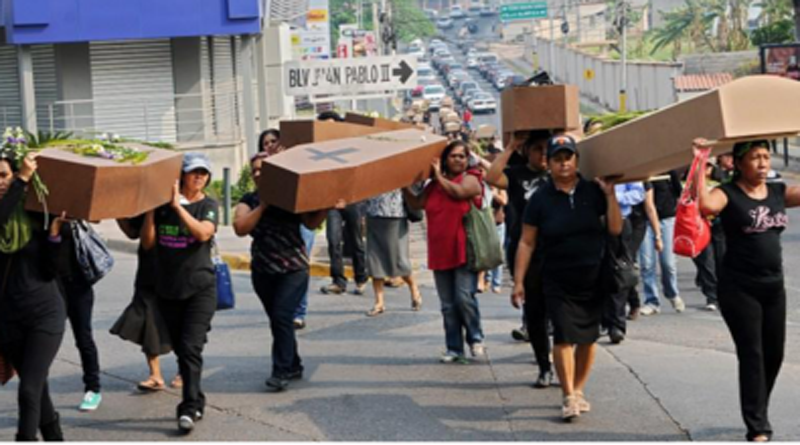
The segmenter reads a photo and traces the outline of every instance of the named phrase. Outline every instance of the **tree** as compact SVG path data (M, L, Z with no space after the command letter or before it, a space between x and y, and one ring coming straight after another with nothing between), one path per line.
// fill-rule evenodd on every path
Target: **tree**
M767 44L791 43L794 39L794 23L790 18L772 23L763 25L752 32L750 37L752 44L757 46Z
M419 6L416 0L391 0L389 3L392 9L393 19L393 24L397 40L404 42L410 42L416 39L431 37L437 34L436 28L431 20L427 17Z
M800 0L793 0L794 13L795 33L795 41L800 43Z

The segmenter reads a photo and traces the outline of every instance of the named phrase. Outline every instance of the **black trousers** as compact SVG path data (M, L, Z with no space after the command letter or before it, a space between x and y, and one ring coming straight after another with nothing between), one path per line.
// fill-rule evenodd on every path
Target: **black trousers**
M738 361L740 399L742 414L747 430L748 440L760 434L772 435L772 429L768 419L768 406L771 393L782 365L784 354L786 322L786 292L782 281L770 284L757 284L738 282L733 273L728 274L724 272L719 283L719 303L721 312L735 342Z
M629 218L631 226L631 237L629 249L634 261L638 262L639 255L638 253L646 235L647 227L649 223L645 216L632 215ZM636 287L634 287L629 290L627 301L631 310L638 309L641 305L641 301Z
M367 283L368 277L366 268L365 243L363 236L363 204L352 204L341 210L330 210L327 217L326 230L328 249L331 265L331 276L334 283L344 289L347 285L347 279L344 273L344 246L345 242L353 247L353 266L356 284Z
M36 440L37 431L42 427L55 421L57 417L50 395L47 381L50 368L59 349L63 338L63 333L57 334L38 331L34 328L22 329L22 340L16 343L5 345L3 350L17 372L20 381L18 391L19 418L17 435L20 440Z
M549 356L551 348L550 341L547 330L547 326L548 320L546 308L546 300L543 292L542 283L542 275L541 271L542 265L541 261L531 262L525 278L525 294L524 315L529 338L540 372L551 371L551 364Z
M601 324L610 331L613 329L626 333L627 322L626 315L626 305L630 299L631 291L629 290L606 296ZM634 258L631 253L632 235L632 225L629 219L625 218L623 221L623 230L620 236L613 238L611 242L614 248L625 248L629 253L630 258ZM638 293L636 299L638 302Z
M254 271L251 276L254 288L268 316L273 339L272 352L273 367L271 376L282 377L291 372L302 371L302 364L297 345L296 332L293 324L294 314L299 303L308 289L309 279L309 272L304 270L287 274L267 274Z
M177 415L203 413L205 405L205 396L201 388L201 381L203 362L202 354L207 338L207 334L211 328L211 321L215 312L217 301L215 288L210 288L184 300L170 300L159 297L159 308L168 328L173 348L178 358L179 371L183 381L182 401L177 408Z
M92 319L94 302L95 298L92 286L81 280L60 279L59 284L61 292L67 302L67 315L74 335L75 343L80 355L83 373L84 391L92 391L97 393L101 391L99 357L98 351L93 336L93 326Z

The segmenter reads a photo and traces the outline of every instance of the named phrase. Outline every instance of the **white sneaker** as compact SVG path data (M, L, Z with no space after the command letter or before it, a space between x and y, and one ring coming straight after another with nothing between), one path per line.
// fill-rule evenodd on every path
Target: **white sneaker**
M676 296L675 298L671 299L670 298L670 302L677 313L683 313L686 307L684 302L680 296Z
M441 363L465 363L467 362L466 358L459 354L451 351L447 351L441 355L440 360Z
M486 354L486 349L483 343L476 343L470 346L472 356L476 358L485 358Z
M703 308L707 311L712 311L710 312L717 311L718 309L717 305L713 303L709 303Z
M654 315L660 313L660 307L654 305L648 304L644 304L639 310L640 315L647 316Z

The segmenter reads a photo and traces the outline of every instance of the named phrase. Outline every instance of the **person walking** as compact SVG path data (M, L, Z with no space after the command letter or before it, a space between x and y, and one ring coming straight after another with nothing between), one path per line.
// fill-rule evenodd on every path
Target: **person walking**
M660 253L664 247L660 224L654 200L654 194L652 189L649 190L645 189L645 198L643 202L637 205L632 207L630 216L626 219L631 223L630 251L635 262L639 263L639 253L643 242L647 233L648 228L652 230L655 235L655 241L654 246L655 252ZM641 302L637 287L633 287L629 290L628 297L628 310L627 319L633 321L637 320L640 312Z
M546 300L547 309L554 326L554 362L563 393L562 418L567 422L592 409L584 394L594 360L604 299L601 282L601 272L607 236L620 236L623 223L613 184L600 179L593 182L583 179L578 172L578 154L575 140L566 134L550 138L547 149L547 158L551 179L533 194L525 210L523 232L517 251L513 304L518 307L526 298L526 275L531 259L537 250L543 250L543 262L541 272L543 293Z
M0 154L0 238L0 273L2 277L0 284L0 353L13 367L19 376L18 395L18 415L16 441L37 441L37 430L45 441L64 441L59 416L50 397L48 381L49 370L62 342L66 321L66 304L57 284L58 260L62 244L60 235L65 215L52 220L49 230L43 230L44 217L40 214L26 212L23 205L27 187L38 166L33 155L26 155L17 171L17 160L11 150L3 150Z
M93 335L93 325L92 321L95 296L92 283L87 282L76 256L76 248L72 225L78 222L68 222L61 228L61 234L63 246L59 260L59 274L57 282L64 297L67 305L67 314L79 355L83 372L84 394L78 407L80 412L90 412L98 409L102 401L100 375L99 353Z
M244 195L235 208L233 228L238 237L251 236L252 279L253 287L267 314L273 339L272 354L273 365L271 375L265 382L268 392L279 392L287 389L291 380L302 379L303 368L297 345L295 327L293 323L296 310L309 285L309 257L299 227L302 223L312 230L322 224L327 212L323 211L310 214L297 215L261 202L257 190ZM251 173L256 183L260 174L262 161L261 157L254 157L251 161Z
M657 233L649 227L639 252L641 272L645 301L639 312L641 315L648 316L657 314L661 312L657 275L657 263L661 267L661 282L664 295L677 313L682 313L685 309L685 304L679 293L677 278L677 264L675 255L672 248L674 235L675 218L677 206L677 201L681 194L682 189L679 175L677 171L671 171L666 178L645 183L645 188L653 190L656 208L659 219L660 229L662 239L656 238ZM656 246L659 242L665 247L658 253Z
M374 306L365 314L372 317L385 313L385 297L384 286L386 278L399 277L408 285L411 295L411 307L414 312L422 309L422 298L415 280L410 259L409 221L404 205L402 191L398 189L381 195L366 201L367 223L366 221L367 235L366 252L367 268L372 281L375 298Z
M800 187L768 182L771 157L768 140L737 143L734 147L735 170L732 181L710 191L705 186L705 175L698 174L699 205L703 214L719 216L725 235L726 250L718 288L719 308L736 346L741 412L747 430L746 437L748 441L765 442L771 440L773 433L768 414L770 397L783 362L786 336L786 293L784 279L781 235L788 225L786 209L800 206ZM706 140L694 140L695 156L710 149Z
M700 253L697 257L691 258L697 270L696 281L706 299L706 303L704 309L708 311L716 311L718 307L717 297L718 281L719 275L717 269L722 269L718 265L718 260L717 256L723 254L723 251L717 252L717 247L720 243L720 241L724 243L724 229L722 228L720 219L712 216L708 218L711 228L712 240ZM704 169L706 187L712 190L720 184L713 178L717 177L714 166L709 160Z
M514 140L506 150L496 158L489 168L486 182L499 188L508 190L510 212L506 212L510 231L508 247L506 250L508 267L514 279L516 255L522 232L524 211L537 190L547 183L547 167L545 153L550 135L550 131L537 131L530 134L525 141ZM543 255L538 251L525 272L526 292L523 307L522 327L511 334L519 332L518 336L530 342L539 368L539 374L534 384L535 388L547 388L552 384L553 376L550 354L551 349L546 304L541 285L541 270ZM528 163L508 166L509 162L514 152L520 152Z
M623 229L621 235L610 240L610 247L618 252L622 251L626 252L628 257L633 259L634 255L632 235L632 223L630 219L633 207L641 204L645 201L646 193L643 185L640 181L631 183L615 185L615 194L623 219ZM602 320L602 326L608 333L610 340L613 344L619 344L624 340L627 333L627 316L626 305L630 298L631 289L625 289L611 295L607 298Z
M161 371L159 356L172 352L168 328L159 310L156 291L156 282L157 270L154 250L145 250L140 243L137 253L137 268L134 284L134 294L131 302L111 328L110 333L139 345L146 358L149 371L148 378L138 383L137 387L140 391L149 392L161 391L167 387ZM134 218L117 220L118 226L129 239L139 240L145 219L144 214ZM178 373L169 385L179 389L183 384Z
M428 227L428 268L434 272L435 285L440 299L444 324L446 349L440 359L444 363L466 363L464 348L465 335L473 357L485 358L484 338L478 302L475 296L477 288L477 273L467 267L467 234L463 219L470 209L471 201L480 209L482 202L482 180L480 170L468 168L471 157L468 144L456 139L447 145L440 157L432 161L432 180L418 196L409 188L403 188L404 197L412 208L424 209Z
M145 250L155 249L156 268L156 292L161 313L168 327L172 345L178 358L179 371L183 382L181 402L177 408L178 429L183 433L190 433L205 413L205 397L201 385L203 361L203 351L217 304L215 269L212 262L212 245L218 222L218 203L203 193L211 180L211 163L204 154L189 153L184 155L181 178L175 185L171 202L147 213L142 234L142 245Z

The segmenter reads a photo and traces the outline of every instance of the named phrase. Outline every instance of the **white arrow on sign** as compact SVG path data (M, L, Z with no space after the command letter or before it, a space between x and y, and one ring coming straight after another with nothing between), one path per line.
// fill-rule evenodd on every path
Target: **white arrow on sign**
M414 89L417 85L417 58L410 56L390 56L386 57L377 57L346 59L336 59L309 61L289 61L284 65L285 94L290 96L307 95L342 95L395 90Z

